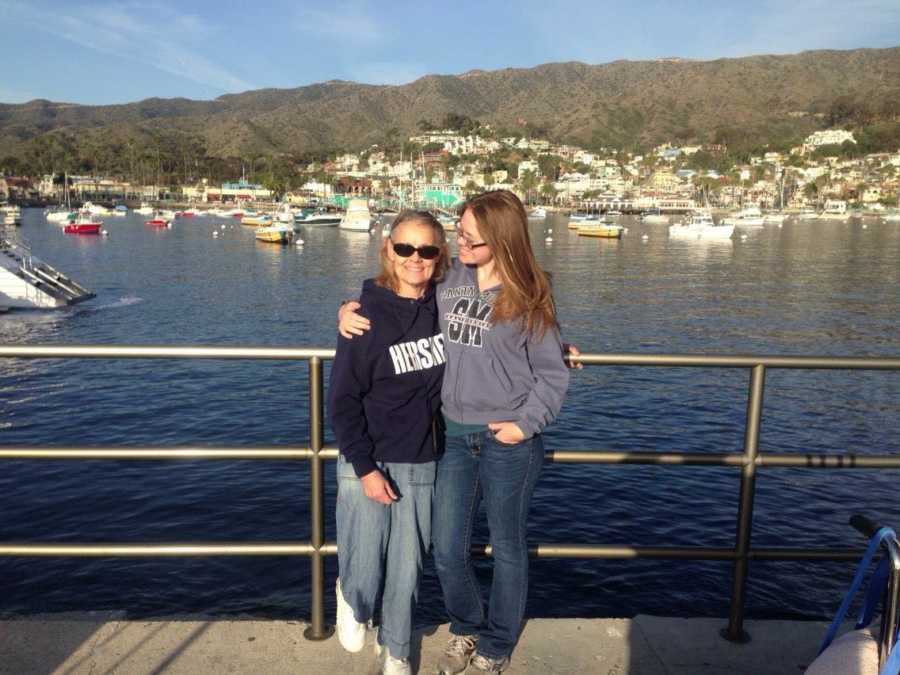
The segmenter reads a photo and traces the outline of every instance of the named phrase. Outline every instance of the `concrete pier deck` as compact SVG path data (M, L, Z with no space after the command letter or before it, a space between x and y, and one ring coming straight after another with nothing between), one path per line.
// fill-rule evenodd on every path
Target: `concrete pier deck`
M370 633L368 646L358 654L347 654L334 636L318 643L303 638L304 622L248 619L192 617L152 620L125 620L112 614L66 614L0 621L0 673L7 675L55 674L62 675L146 675L164 673L198 675L228 673L261 675L302 674L370 675L378 672ZM752 639L747 644L732 644L718 637L725 619L680 619L639 615L632 619L529 619L508 670L509 675L526 674L669 675L800 675L814 658L827 626L825 622L749 621L744 624ZM448 636L447 624L417 632L413 646L413 666L417 673L432 673Z

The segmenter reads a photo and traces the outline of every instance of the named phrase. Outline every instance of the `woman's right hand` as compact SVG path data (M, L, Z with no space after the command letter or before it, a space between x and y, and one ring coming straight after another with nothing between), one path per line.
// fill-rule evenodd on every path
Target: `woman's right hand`
M366 497L378 503L385 505L389 505L398 499L389 482L379 470L375 469L361 478L362 486Z
M338 315L339 323L338 328L340 335L347 339L352 339L352 335L361 335L366 331L370 329L370 323L368 319L356 312L361 306L360 302L350 301L340 307Z

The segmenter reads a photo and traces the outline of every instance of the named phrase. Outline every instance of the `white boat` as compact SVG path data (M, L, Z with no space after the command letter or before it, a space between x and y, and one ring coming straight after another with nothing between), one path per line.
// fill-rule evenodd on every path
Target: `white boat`
M665 224L669 222L669 217L661 212L660 208L653 208L645 210L641 213L640 218L641 222L648 224Z
M882 216L885 222L900 222L900 212L891 212Z
M786 217L784 213L768 213L763 216L763 221L765 225L782 225Z
M546 209L539 207L532 210L528 215L528 219L540 219L548 217Z
M364 199L354 199L349 202L346 212L340 222L339 228L343 230L369 232L372 225L372 217L368 205L368 201Z
M292 224L295 222L295 214L289 203L283 202L274 213L275 220L281 223Z
M669 230L670 237L700 240L722 240L731 239L734 229L734 225L724 224L716 224L709 211L704 208L690 213L684 223L670 225Z
M0 285L4 307L27 309L49 309L62 307L93 298L93 293L35 256L28 245L15 237L0 236Z
M607 217L619 217L623 215L621 211L616 209L612 209L607 211L606 214Z
M851 216L847 212L847 205L845 201L841 200L826 200L823 211L818 217L822 219L839 220L847 220Z
M751 228L762 227L764 224L764 218L762 213L758 207L754 206L748 206L724 219L723 222L726 225L731 225L743 228Z
M342 218L341 213L329 212L323 209L321 209L316 212L309 215L304 218L294 221L298 224L308 227L325 227L336 226L341 222Z
M154 209L149 203L145 202L141 202L139 209L134 209L135 213L143 215L149 215L154 213Z
M21 209L16 205L11 206L7 206L0 209L0 223L10 226L21 226Z
M82 211L86 211L92 215L110 215L110 210L100 205L95 205L89 201L85 202L81 209Z
M77 211L70 209L62 208L49 211L45 214L45 216L48 222L54 222L60 224L64 224L72 220L77 216Z

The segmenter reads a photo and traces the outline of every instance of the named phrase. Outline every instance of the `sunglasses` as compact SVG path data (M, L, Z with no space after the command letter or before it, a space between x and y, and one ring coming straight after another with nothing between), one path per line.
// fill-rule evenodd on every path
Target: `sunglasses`
M411 257L416 252L424 260L432 260L438 257L441 251L439 247L432 245L427 245L419 247L415 247L407 243L398 243L392 242L392 246L395 253L399 256L405 258Z

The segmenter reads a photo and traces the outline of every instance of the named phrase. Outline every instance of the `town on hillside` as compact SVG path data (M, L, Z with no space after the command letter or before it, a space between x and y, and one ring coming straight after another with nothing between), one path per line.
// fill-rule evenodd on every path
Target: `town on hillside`
M568 144L554 143L534 135L501 135L488 126L467 119L463 128L436 128L430 123L392 152L375 145L362 151L334 154L304 163L242 162L242 176L225 182L188 174L186 181L128 180L123 176L47 173L40 176L0 175L0 202L40 205L63 203L67 193L71 201L96 203L165 202L199 204L286 202L301 205L345 205L349 198L365 198L382 207L418 206L448 208L471 194L491 189L509 189L520 195L527 204L568 209L591 205L600 210L640 211L651 207L680 212L697 205L726 209L751 205L765 209L820 209L828 200L844 202L851 209L874 213L897 207L900 194L900 151L860 154L853 132L841 129L817 130L796 147L735 158L724 144L682 145L667 142L643 154L614 149L591 151Z

